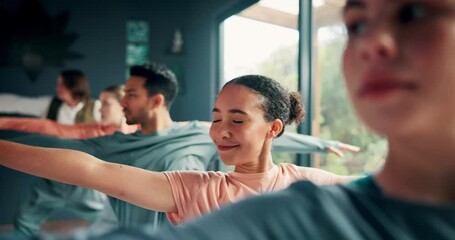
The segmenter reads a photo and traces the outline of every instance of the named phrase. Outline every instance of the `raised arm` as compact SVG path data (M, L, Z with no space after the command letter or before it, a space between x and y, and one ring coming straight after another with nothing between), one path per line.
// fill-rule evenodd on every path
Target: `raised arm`
M300 134L288 132L284 132L284 134L273 141L273 148L272 148L274 152L292 152L304 154L312 153L316 152L333 153L341 157L343 156L343 151L357 152L361 149L358 147L342 143L338 141L326 140L311 136Z
M353 181L358 180L360 178L366 177L362 175L354 176L346 176L336 175L335 177L334 175L333 183L336 184L346 184Z
M125 165L111 163L103 161L83 152L72 150L34 147L16 143L0 140L0 165L34 175L70 184L96 189L109 195L148 209L166 212L175 212L176 208L169 182L163 173L150 171Z
M14 94L2 93L0 96L0 112L11 113L17 113L36 116L41 117L45 117L50 103L53 98L49 96L35 97L30 97L22 96Z

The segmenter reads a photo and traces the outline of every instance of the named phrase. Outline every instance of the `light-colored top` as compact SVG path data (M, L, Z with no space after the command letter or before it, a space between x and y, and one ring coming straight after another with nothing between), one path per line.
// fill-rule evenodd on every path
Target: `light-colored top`
M83 102L78 103L76 106L70 106L67 104L63 102L59 109L56 121L63 124L75 124L76 116L79 111L83 108L84 104ZM97 123L101 121L101 114L100 112L101 104L99 100L95 100L93 111L93 115L94 119Z
M169 220L174 223L181 223L200 216L219 208L226 204L238 201L252 195L284 189L293 183L299 180L307 180L317 184L331 184L335 183L336 175L319 169L297 166L293 164L283 163L273 167L269 170L263 173L245 174L234 172L225 173L221 172L174 171L170 172L164 172L170 182L172 191L178 212L176 213L167 213Z
M0 112L15 113L37 116L38 117L45 118L47 115L51 101L53 97L51 96L29 97L21 96L13 94L0 94ZM65 124L74 124L77 112L81 110L83 106L82 102L72 107L65 103L63 103L59 109L57 116L57 122ZM93 112L93 115L96 122L100 122L101 118L101 114L100 111L101 105L100 101L96 100Z
M0 129L4 129L34 133L62 138L81 139L91 138L101 136L113 134L114 132L119 131L126 134L135 132L139 129L137 125L127 125L122 127L113 125L104 125L96 123L90 124L77 124L71 125L58 123L54 121L46 119L33 118L0 117Z

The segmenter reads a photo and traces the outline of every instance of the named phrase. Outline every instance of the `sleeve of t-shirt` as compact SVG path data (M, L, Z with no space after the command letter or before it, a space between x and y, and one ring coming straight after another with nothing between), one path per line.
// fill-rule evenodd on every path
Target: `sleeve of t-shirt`
M191 171L172 171L170 172L164 172L170 183L172 192L177 209L177 213L167 213L169 220L173 223L180 223L202 215L214 208L218 208L218 197L219 181L216 182L217 174L213 172Z
M345 176L339 175L320 169L317 168L305 167L298 166L291 164L286 165L291 168L296 168L296 171L298 171L302 180L307 180L313 182L314 184L321 185L322 185L345 184L363 177L365 177L361 175L353 176Z
M334 184L336 183L335 179L336 175L330 172L323 170L315 168L307 167L297 167L297 168L300 173L302 180L307 180L315 184L319 185L323 185Z

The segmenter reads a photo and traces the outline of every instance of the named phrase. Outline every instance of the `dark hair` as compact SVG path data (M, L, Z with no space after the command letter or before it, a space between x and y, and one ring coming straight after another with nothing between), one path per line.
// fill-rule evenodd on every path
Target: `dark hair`
M178 92L178 85L177 80L173 72L164 65L159 64L155 63L145 63L147 64L132 66L130 69L130 75L135 76L144 77L146 80L144 86L147 90L148 95L151 96L159 93L163 95L165 99L165 104L169 110L172 104L175 99Z
M70 90L72 96L75 100L82 101L88 99L90 96L90 90L88 82L83 72L79 70L71 69L69 70L65 70L60 73L60 77L61 76L63 81L63 85Z
M305 113L300 94L297 92L290 93L285 89L276 81L267 77L259 75L245 75L234 79L225 84L223 88L231 84L240 85L246 87L256 94L261 96L262 103L261 108L265 113L264 117L266 121L272 121L279 118L283 123L283 129L277 136L277 137L281 136L285 128L284 126L293 123L301 123Z
M118 85L112 85L102 90L102 92L109 92L114 94L115 98L118 102L122 102L121 101L125 95L125 92L124 85L120 84Z

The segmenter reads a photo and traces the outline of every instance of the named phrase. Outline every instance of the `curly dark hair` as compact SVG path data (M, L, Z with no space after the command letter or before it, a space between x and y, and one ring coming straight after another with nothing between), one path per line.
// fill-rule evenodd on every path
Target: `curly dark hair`
M261 108L265 113L264 117L266 121L273 121L276 119L280 119L283 123L283 128L277 137L281 136L285 128L284 126L293 123L299 123L303 120L305 112L304 107L301 101L301 95L297 92L292 92L290 93L285 89L276 81L267 77L259 75L246 75L233 79L225 84L223 88L231 84L240 85L246 87L262 98L262 103Z

